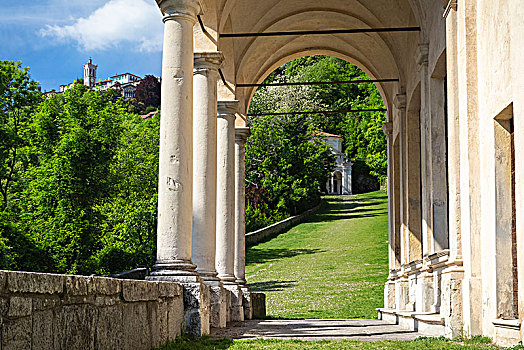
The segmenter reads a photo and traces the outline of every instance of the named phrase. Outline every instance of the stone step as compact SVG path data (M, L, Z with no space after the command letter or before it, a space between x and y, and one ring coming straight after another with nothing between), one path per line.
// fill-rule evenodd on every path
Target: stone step
M440 314L434 313L420 313L405 311L398 311L394 309L379 308L377 310L379 314L379 319L388 322L393 323L410 330L424 334L426 336L440 336L445 334L445 320Z

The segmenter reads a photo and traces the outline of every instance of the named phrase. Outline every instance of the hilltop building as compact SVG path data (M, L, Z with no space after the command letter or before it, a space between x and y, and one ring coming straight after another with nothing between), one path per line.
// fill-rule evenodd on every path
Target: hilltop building
M109 77L108 79L96 82L94 85L94 89L97 91L104 91L108 89L113 88L118 89L122 91L123 95L126 99L135 97L136 86L143 79L138 76L131 73L125 73Z
M97 77L97 71L98 65L94 65L91 58L87 63L83 65L84 71L84 85L92 88L97 91L105 91L111 88L120 90L125 99L134 98L137 85L139 84L142 79L141 77L131 73L118 74L110 77L104 80L96 81ZM62 93L72 88L77 82L73 82L69 84L61 85L59 92ZM54 89L48 93L57 93Z
M92 59L90 58L87 64L83 65L84 69L84 85L91 87L95 86L97 67L99 66L92 64Z

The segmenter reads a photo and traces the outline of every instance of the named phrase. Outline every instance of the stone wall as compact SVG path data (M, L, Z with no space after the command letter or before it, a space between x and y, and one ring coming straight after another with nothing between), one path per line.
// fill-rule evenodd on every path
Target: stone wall
M180 334L184 316L182 288L179 284L166 282L154 282L134 280L124 280L111 278L0 271L0 350L21 349L149 349L163 344L168 340L173 340Z
M290 228L301 223L311 215L315 213L321 207L322 203L313 208L308 210L301 214L293 216L269 226L250 233L246 233L246 246L252 246L270 239L277 236L285 231Z

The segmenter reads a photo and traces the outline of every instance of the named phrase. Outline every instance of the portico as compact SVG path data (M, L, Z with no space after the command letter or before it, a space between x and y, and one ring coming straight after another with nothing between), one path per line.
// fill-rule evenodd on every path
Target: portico
M524 105L522 56L524 35L523 10L520 1L454 0L403 0L343 1L339 0L290 2L282 0L156 0L164 16L165 32L163 60L157 261L151 279L183 282L185 292L199 302L186 306L186 320L200 334L208 333L209 311L218 315L218 326L225 326L221 319L240 320L249 315L249 295L244 276L244 143L249 134L245 116L256 88L236 85L260 82L277 67L297 57L320 54L331 55L358 65L373 79L399 79L376 83L387 109L388 171L390 272L385 287L384 307L379 310L380 317L411 327L420 326L436 335L485 334L501 344L516 344L520 339L524 300L522 257L517 253L524 242L522 219L524 189L520 180L524 172L522 146L523 120L519 119ZM279 33L303 30L296 35L256 36L223 36L219 34ZM351 33L306 34L307 30L368 29ZM210 287L218 288L215 302L210 302ZM391 28L417 28L421 30L402 31ZM227 310L216 308L226 299Z

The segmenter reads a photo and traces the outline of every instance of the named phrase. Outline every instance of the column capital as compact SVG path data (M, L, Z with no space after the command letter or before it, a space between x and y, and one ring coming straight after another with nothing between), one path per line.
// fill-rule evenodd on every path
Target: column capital
M428 64L429 46L428 44L419 44L417 49L416 58L415 56L416 62L419 66L426 65Z
M224 54L220 51L208 51L206 52L198 52L194 53L194 73L211 70L217 71L220 68L224 60Z
M250 128L248 127L239 127L235 128L235 142L238 144L245 144L245 143L247 139L251 134Z
M393 131L393 123L391 122L387 122L383 124L382 130L387 137L390 137L392 135Z
M192 21L195 24L197 19L196 17L202 10L202 6L200 0L156 0L157 4L161 10L162 14L164 15L163 22L170 20L179 19L184 19Z
M406 100L407 102L406 94L396 94L394 98L393 103L395 107L396 108L400 110L405 110L406 108Z
M218 116L219 118L223 118L234 117L238 110L239 105L239 101L235 100L222 100L217 102L217 110Z

